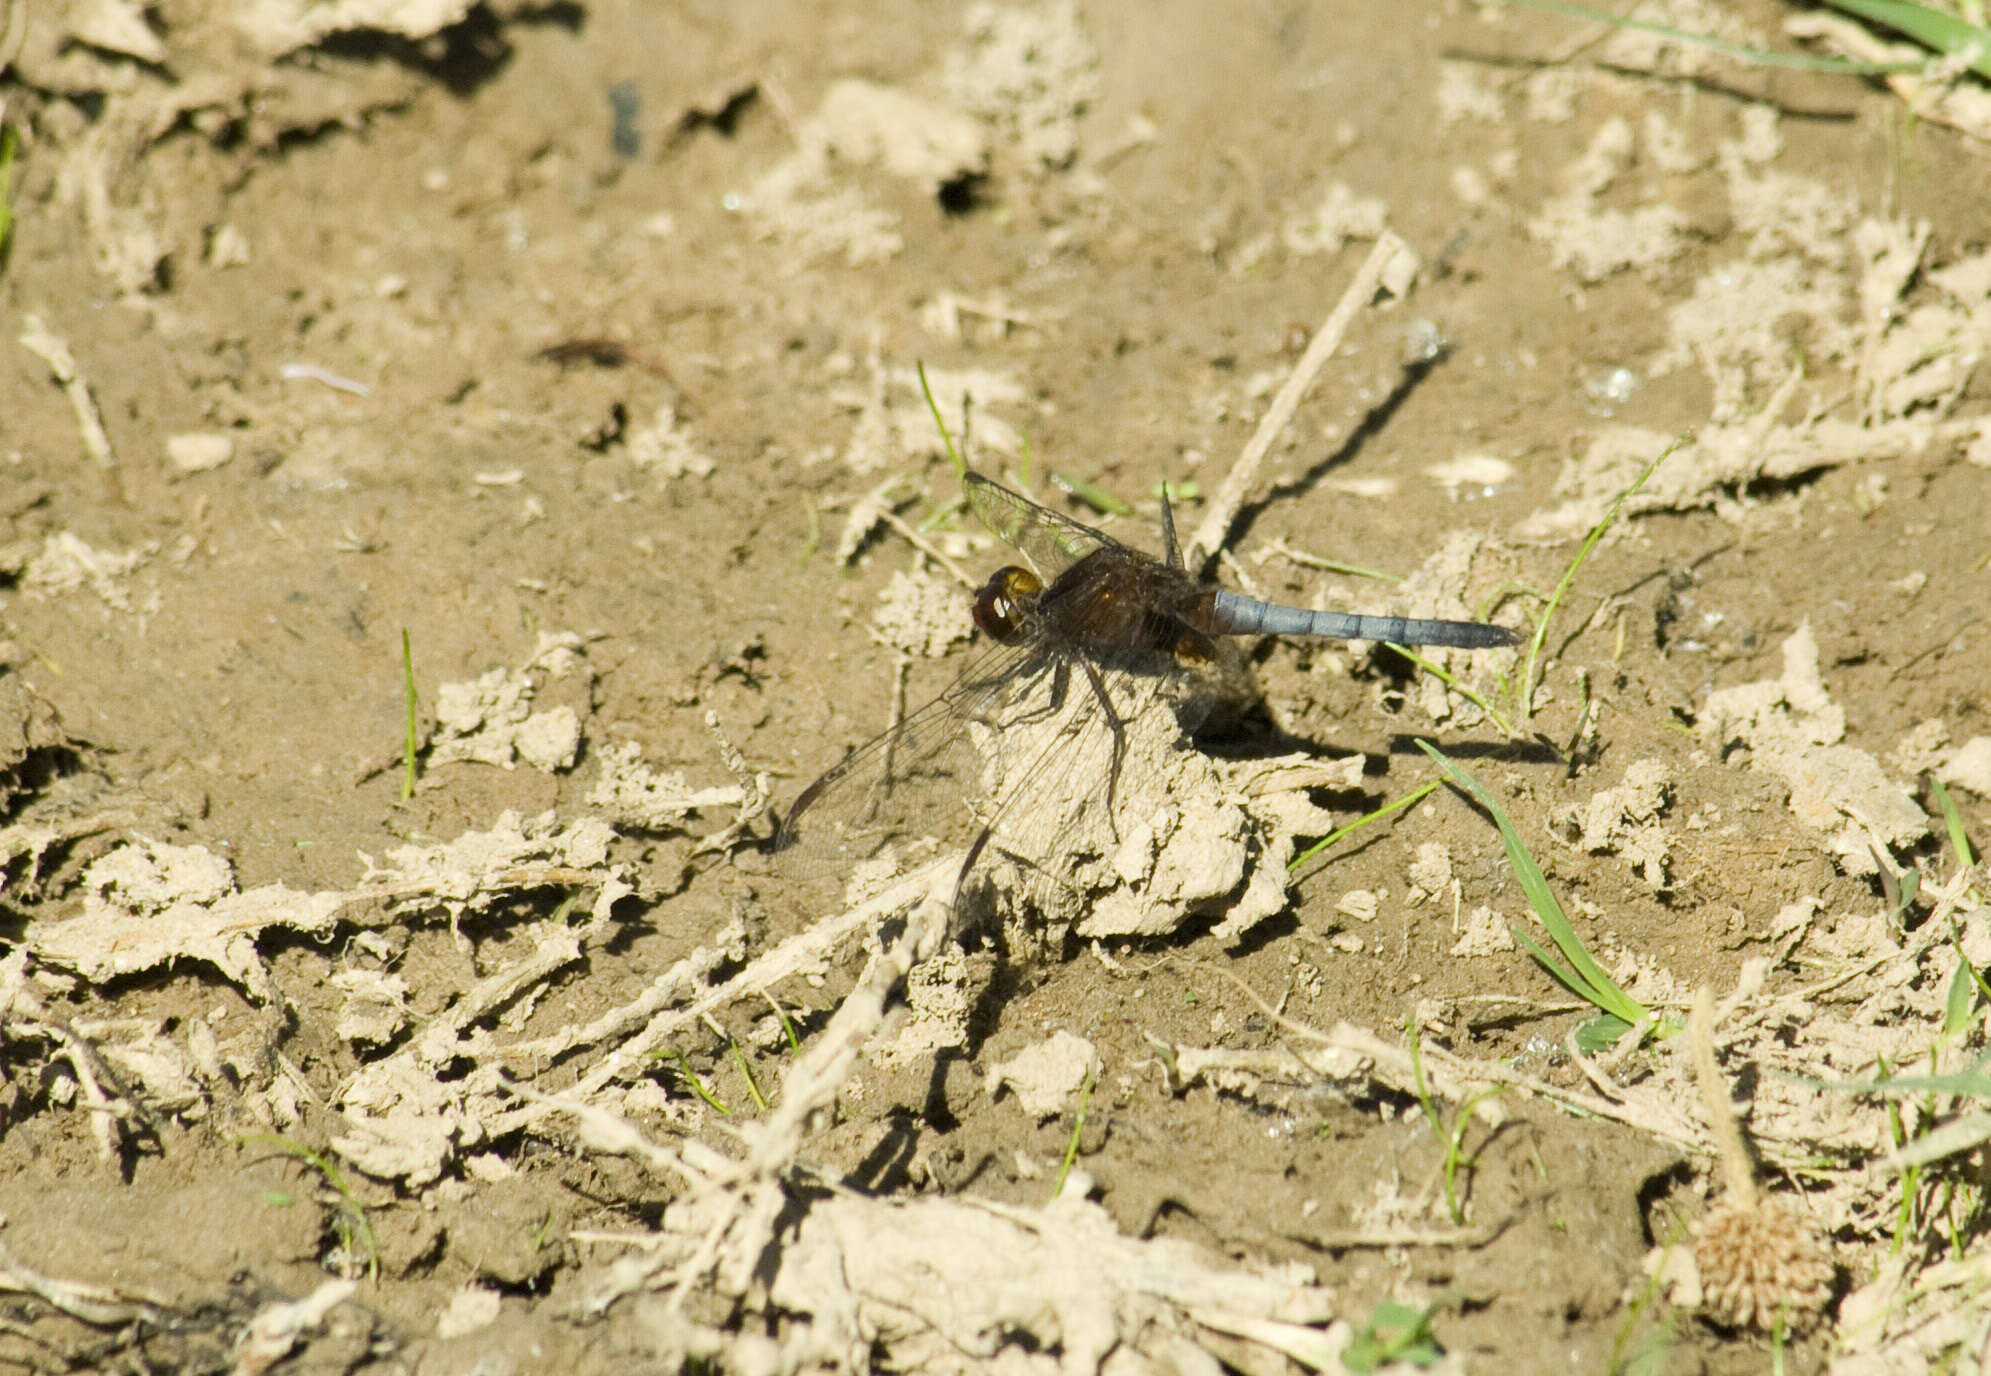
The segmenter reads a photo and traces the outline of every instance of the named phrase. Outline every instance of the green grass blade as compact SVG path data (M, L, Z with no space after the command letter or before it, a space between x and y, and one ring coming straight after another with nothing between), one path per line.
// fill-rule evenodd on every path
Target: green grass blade
M1634 1025L1648 1011L1620 987L1595 961L1570 923L1543 874L1491 793L1429 742L1421 739L1415 743L1444 771L1449 781L1473 797L1489 814L1500 833L1509 863L1530 905L1569 968L1567 977L1551 965L1551 971L1601 1010Z
M698 1097L722 1116L731 1117L731 1109L714 1094L691 1067L682 1049L674 1048L667 1051L650 1053L652 1057L660 1058L666 1056L674 1060L681 1075Z
M1605 533L1616 520L1625 503L1642 488L1660 464L1691 438L1690 432L1677 437L1649 462L1633 483L1617 496L1586 537L1537 621L1535 632L1530 641L1519 686L1519 714L1523 722L1531 720L1533 695L1537 684L1537 670L1550 625L1578 574Z
M1520 927L1510 924L1510 933L1531 957L1575 996L1594 1005L1596 1001L1592 987L1565 964L1536 942Z
M404 770L401 794L402 803L411 800L415 792L416 766L418 749L417 712L417 696L412 665L411 636L404 627L401 634L402 641L406 719L404 750Z
M1442 781L1431 780L1398 799L1358 818L1335 830L1295 857L1288 865L1289 874L1296 872L1300 867L1350 834L1416 804L1438 788Z
M1557 0L1503 0L1508 3L1613 27L1649 33L1703 49L1752 65L1791 68L1837 74L1872 75L1920 70L1920 63L1876 63L1826 56L1770 50L1734 43L1668 25L1634 19Z
M1964 53L1975 53L1968 68L1982 78L1991 79L1991 32L1930 6L1897 0L1825 0L1834 8L1892 30L1934 52L1949 56Z
M4 271L9 260L14 225L12 175L19 137L11 126L0 122L0 271Z
M1394 584L1401 584L1405 579L1400 575L1381 570L1315 555L1289 547L1282 547L1280 553L1287 559L1300 567Z
M1970 1022L1977 994L1978 977L1966 958L1961 960L1953 976L1946 995L1943 1023L1943 1031L1946 1036L1953 1036L1964 1030ZM1962 954L1960 943L1956 947L1961 958Z
M1127 503L1098 485L1081 477L1052 469L1046 476L1051 484L1101 515L1128 516L1134 509Z
M758 1111L765 1113L770 1105L761 1089L751 1064L737 1042L729 1039L728 1046L736 1065L745 1081L749 1095L753 1100Z
M960 457L927 378L923 361L918 361L916 367L922 391L941 437L949 459L958 476L965 476L967 471L965 463Z
M1051 1192L1051 1197L1054 1201L1061 1192L1077 1159L1089 1111L1090 1098L1095 1086L1096 1072L1089 1070L1081 1087L1072 1129L1060 1167Z
M1975 857L1965 832L1962 818L1942 781L1931 775L1929 781L1931 791L1943 816L1948 837L1962 867L1967 870L1975 865Z
M1592 1056L1612 1050L1639 1024L1629 1024L1615 1014L1601 1012L1598 1016L1580 1025L1574 1033L1577 1049L1585 1055Z

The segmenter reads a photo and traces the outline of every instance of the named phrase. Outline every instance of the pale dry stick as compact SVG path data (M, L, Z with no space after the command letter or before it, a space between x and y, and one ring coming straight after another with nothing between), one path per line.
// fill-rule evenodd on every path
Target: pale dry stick
M770 795L770 773L751 771L742 753L730 740L716 710L706 709L703 721L716 740L722 763L741 789L743 801L735 818L717 833L704 839L694 849L693 855L724 851L767 811Z
M1320 370L1337 349L1357 313L1371 301L1393 266L1400 260L1415 262L1409 246L1392 231L1385 230L1339 301L1323 323L1217 491L1210 508L1187 547L1186 562L1191 571L1202 573L1226 539L1255 482L1259 467L1301 403Z
M1670 1121L1634 1102L1618 1105L1601 1096L1558 1086L1495 1063L1472 1061L1428 1044L1420 1048L1419 1058L1434 1095L1461 1102L1471 1097L1475 1086L1508 1087L1543 1098L1569 1110L1628 1126L1681 1146L1700 1149L1704 1142L1684 1121ZM1210 966L1213 972L1229 979L1277 1025L1330 1051L1366 1060L1374 1069L1374 1077L1402 1093L1417 1094L1416 1074L1408 1051L1344 1020L1325 1032L1277 1013L1248 983L1230 972ZM1282 1046L1279 1050L1310 1075L1329 1078L1346 1073L1331 1066L1317 1065L1293 1048ZM1483 1101L1475 1113L1485 1118L1496 1112L1491 1101Z
M911 970L932 954L945 934L959 858L952 863L935 863L915 873L926 887L897 942L875 955L824 1031L783 1081L778 1102L763 1122L746 1126L747 1151L733 1178L722 1186L732 1195L673 1278L672 1308L681 1309L694 1283L717 1270L728 1293L744 1293L772 1238L786 1202L782 1179L796 1165L807 1130L818 1113L833 1106L865 1046L885 1020L887 1000Z
M586 1099L641 1064L644 1056L708 1012L824 964L838 945L858 933L871 929L944 874L951 886L963 858L955 853L926 865L860 905L825 919L748 964L731 978L688 1005L658 1012L642 1030L566 1091L571 1098ZM542 1117L547 1110L530 1105L493 1117L486 1126L495 1135L522 1128Z
M24 951L16 951L0 964L0 1029L56 1042L70 1065L90 1117L91 1130L98 1142L100 1157L107 1161L117 1159L118 1131L138 1107L122 1090L116 1098L104 1091L103 1080L118 1084L114 1070L103 1062L92 1039L49 1008L33 989L28 974L30 956Z
M520 961L479 981L471 990L431 1023L414 1043L416 1059L431 1068L445 1065L469 1049L464 1042L464 1033L477 1021L512 1001L525 990L552 978L558 971L581 960L584 951L582 932L548 920L531 929L535 950Z
M1499 1221L1466 1228L1447 1229L1385 1228L1374 1230L1356 1230L1291 1232L1286 1234L1315 1248L1334 1250L1362 1250L1407 1247L1476 1249L1488 1244L1505 1232L1511 1221L1510 1217Z
M1565 1053L1571 1062L1598 1093L1602 1097L1614 1103L1623 1103L1625 1095L1622 1089L1611 1081L1606 1071L1583 1053L1578 1042L1576 1032L1573 1028L1566 1036L1563 1045Z
M4 1248L0 1248L0 1293L32 1294L60 1311L86 1323L102 1327L115 1327L139 1321L162 1328L171 1317L171 1310L161 1302L134 1299L118 1291L85 1282L62 1280L39 1273L17 1262Z
M592 1150L637 1161L662 1174L675 1176L694 1188L711 1184L712 1175L674 1151L652 1142L640 1129L621 1116L564 1095L545 1093L506 1078L502 1080L503 1087L528 1101L572 1116L579 1126L584 1144Z
M950 857L914 873L926 888L896 943L874 956L818 1040L783 1080L780 1105L755 1129L745 1164L769 1176L787 1169L799 1151L811 1117L834 1102L864 1046L885 1019L885 1002L910 972L931 955L946 932L960 858Z
M543 1037L498 1048L498 1054L509 1059L538 1058L547 1062L578 1048L600 1044L626 1032L632 1031L672 1004L689 998L744 946L745 931L736 920L721 931L713 945L701 946L657 976L639 997L581 1027L566 1027Z
M898 533L918 551L942 566L960 583L969 590L978 589L985 580L976 577L942 551L923 535L892 511L886 510L880 513L880 519Z
M84 447L102 470L114 473L116 461L101 420L101 414L88 383L82 377L67 342L51 332L38 314L28 313L18 342L43 360L57 382L63 389L72 407Z
M1714 1025L1712 997L1704 987L1696 992L1688 1019L1688 1039L1697 1078L1717 1152L1727 1199L1754 1208L1759 1198L1754 1168L1734 1112L1731 1091L1715 1060L1713 1035Z
M100 1158L108 1162L116 1159L119 1130L131 1114L128 1102L113 1097L104 1090L98 1076L97 1050L84 1038L72 1031L63 1019L50 1017L40 1028L61 1044L65 1058L69 1061L86 1104L93 1134L97 1138Z

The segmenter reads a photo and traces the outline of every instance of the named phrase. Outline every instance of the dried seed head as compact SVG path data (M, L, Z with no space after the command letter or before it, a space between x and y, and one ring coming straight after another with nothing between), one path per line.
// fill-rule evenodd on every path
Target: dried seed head
M1771 1331L1782 1314L1787 1331L1803 1332L1820 1317L1831 1296L1834 1268L1830 1255L1805 1219L1782 1201L1766 1196L1751 1200L1725 1199L1694 1226L1693 1255L1704 1289L1704 1307L1722 1323Z

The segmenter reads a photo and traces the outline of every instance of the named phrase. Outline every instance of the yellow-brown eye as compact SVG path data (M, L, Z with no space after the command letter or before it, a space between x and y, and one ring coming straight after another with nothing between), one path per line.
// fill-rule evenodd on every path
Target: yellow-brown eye
M996 571L976 594L973 607L973 618L977 627L999 644L1012 644L1023 638L1030 609L1044 588L1040 580L1028 570L1017 566L1008 566Z

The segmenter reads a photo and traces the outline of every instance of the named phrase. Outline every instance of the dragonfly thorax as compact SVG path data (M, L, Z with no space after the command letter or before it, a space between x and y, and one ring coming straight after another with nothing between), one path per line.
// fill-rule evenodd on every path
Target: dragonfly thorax
M976 593L972 615L977 627L998 644L1014 644L1024 639L1034 604L1043 591L1043 584L1035 574L1019 566L1007 566L996 571Z

